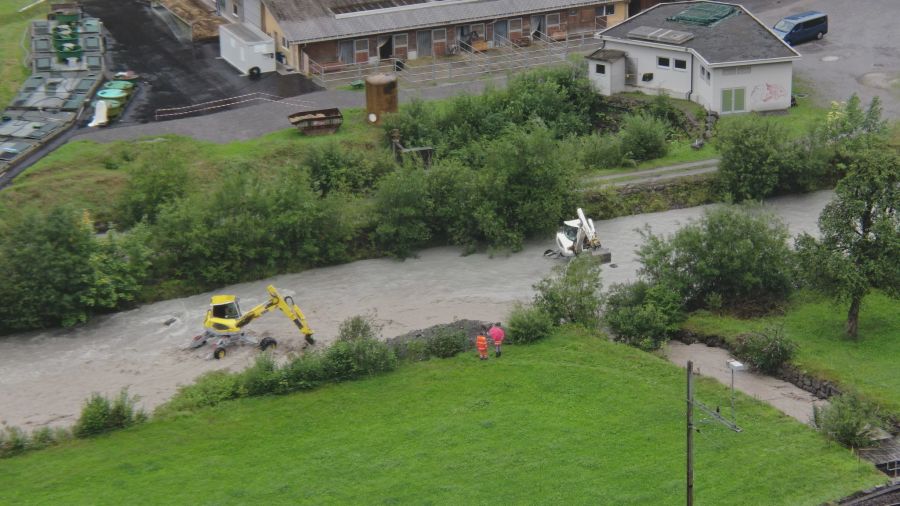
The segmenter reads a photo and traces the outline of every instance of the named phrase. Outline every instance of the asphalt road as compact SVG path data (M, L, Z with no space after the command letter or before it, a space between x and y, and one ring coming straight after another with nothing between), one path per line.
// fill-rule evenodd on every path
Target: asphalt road
M825 107L832 100L844 101L856 92L866 104L876 95L882 100L885 118L900 119L900 29L897 25L900 14L900 0L803 0L795 1L773 0L746 0L741 3L770 27L784 16L809 10L821 11L829 14L829 32L822 40L803 43L795 47L804 57L795 64L795 76L814 89L815 96Z

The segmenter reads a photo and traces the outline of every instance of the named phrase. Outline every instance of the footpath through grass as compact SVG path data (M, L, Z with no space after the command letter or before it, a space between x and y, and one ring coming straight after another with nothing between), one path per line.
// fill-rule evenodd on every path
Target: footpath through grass
M93 504L244 504L551 503L574 504L681 504L684 496L684 371L654 356L606 340L567 330L537 345L508 347L502 359L480 362L469 353L451 359L404 365L396 373L288 396L240 400L169 421L155 421L133 429L0 462L0 503ZM737 402L738 422L745 432L735 434L714 423L702 423L695 439L697 504L815 505L885 481L883 476L819 434L753 399L740 395ZM710 405L727 404L728 390L717 383L700 379L697 395Z
M855 341L847 338L844 333L847 308L809 293L798 294L784 317L773 317L744 320L702 312L691 316L684 327L695 332L721 336L730 340L742 333L761 329L770 324L784 321L787 336L799 344L799 351L794 363L802 369L817 376L835 381L844 389L852 390L900 415L900 354L898 350L898 337L900 333L900 302L876 292L865 298L861 311L859 325L859 339Z

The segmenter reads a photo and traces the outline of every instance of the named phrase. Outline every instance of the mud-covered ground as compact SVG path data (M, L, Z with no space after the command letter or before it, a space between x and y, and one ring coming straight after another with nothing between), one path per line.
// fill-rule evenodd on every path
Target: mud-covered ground
M221 361L209 360L209 348L191 351L183 349L200 329L211 292L194 296L151 304L129 311L104 316L76 329L24 333L0 339L0 421L32 429L46 424L67 425L74 421L84 399L94 392L111 395L124 387L141 397L144 408L151 409L169 398L180 384L188 383L203 372L216 369L241 369L256 355L252 348L236 349ZM383 335L388 337L463 318L501 322L515 301L527 301L532 295L532 286L562 260L550 260L541 255L553 242L549 236L546 241L528 244L522 252L493 258L485 254L462 256L457 248L445 247L423 250L418 258L401 261L386 259L366 260L226 287L216 293L238 294L245 309L264 300L266 284L274 284L285 295L292 295L308 317L322 347L330 343L342 319L371 311L384 326ZM614 266L604 266L604 285L633 280L639 266L633 250L641 243L637 229L649 224L655 232L670 232L703 212L701 207L612 219L596 224L605 246L612 250ZM819 212L832 195L829 191L776 199L767 204L789 225L791 232L815 231ZM293 324L279 313L271 313L249 326L258 336L271 335L281 341L277 353L282 356L300 347L301 339Z

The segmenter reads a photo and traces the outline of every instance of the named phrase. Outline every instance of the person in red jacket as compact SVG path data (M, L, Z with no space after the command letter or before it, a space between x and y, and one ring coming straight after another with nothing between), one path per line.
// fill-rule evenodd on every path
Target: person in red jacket
M476 337L476 347L479 353L480 360L487 360L488 358L487 351L488 353L488 346L487 339L483 332Z
M497 322L491 326L488 332L490 336L493 341L495 348L495 357L499 358L501 355L501 346L503 341L505 337L505 333L501 327L501 323Z

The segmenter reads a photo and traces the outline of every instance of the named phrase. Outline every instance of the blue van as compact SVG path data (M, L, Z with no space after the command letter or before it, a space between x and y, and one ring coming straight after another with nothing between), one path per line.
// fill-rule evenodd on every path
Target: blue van
M821 39L828 31L828 19L827 15L821 12L813 11L809 11L785 17L776 24L773 29L775 33L787 43L792 45L814 39Z

